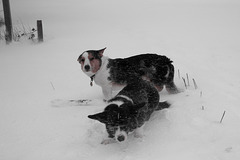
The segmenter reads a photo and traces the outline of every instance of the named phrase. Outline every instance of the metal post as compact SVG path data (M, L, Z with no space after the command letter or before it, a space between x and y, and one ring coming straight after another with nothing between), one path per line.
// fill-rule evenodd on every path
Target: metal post
M43 33L42 20L37 20L37 26L38 38L38 42L43 42Z
M12 21L11 17L10 4L9 0L2 0L4 13L4 19L6 28L6 32L5 39L7 44L10 44L8 43L12 42Z

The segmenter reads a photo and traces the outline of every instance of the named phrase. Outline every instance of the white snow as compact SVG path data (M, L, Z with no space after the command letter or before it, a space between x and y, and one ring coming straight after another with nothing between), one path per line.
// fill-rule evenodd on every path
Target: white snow
M240 3L236 0L178 0L169 1L165 0L123 0L119 1L105 0L100 1L58 0L10 0L13 20L14 25L35 26L38 19L43 20L44 34L44 44L33 44L27 41L15 42L7 46L1 40L0 48L0 160L7 160L96 160L131 160L152 159L177 160L181 159L190 160L236 160L240 158L240 105L239 101L240 77L239 63L240 55ZM170 95L165 91L160 92L161 100L169 100L172 104L171 108L154 113L150 121L144 126L144 138L134 138L131 134L126 143L118 144L101 145L100 143L107 135L103 125L86 117L90 114L94 114L104 109L105 104L102 100L101 88L95 84L90 88L90 79L81 70L77 60L78 56L84 51L90 49L99 49L107 47L104 54L112 58L125 57L141 53L154 52L168 56L174 61L176 72L175 77L176 85L184 91L180 94ZM85 99L93 99L91 104L78 106L64 103L58 106L51 104L56 100ZM190 85L186 90L181 77L186 78L186 72L189 76ZM197 81L198 89L194 88L192 77ZM224 111L227 111L221 124L220 120ZM178 75L178 69L180 73L180 79Z

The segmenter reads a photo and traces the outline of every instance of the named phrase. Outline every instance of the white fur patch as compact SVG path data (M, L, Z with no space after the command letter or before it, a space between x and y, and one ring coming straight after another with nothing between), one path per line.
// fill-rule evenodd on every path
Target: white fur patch
M85 60L83 65L82 68L83 72L90 77L94 75L94 73L92 73L92 67L90 63L90 61L88 57L89 53L88 52L84 52L82 55L82 58L83 56ZM85 70L85 66L88 65L90 66L90 70L88 72Z
M117 97L121 97L129 101L133 104L133 100L130 98L124 95L117 95Z
M119 126L118 129L115 134L115 140L118 142L123 142L127 140L127 133L125 131L121 131ZM118 137L120 136L124 136L124 141L118 141Z
M88 65L91 67L90 62L88 56L89 55L88 52L84 52L82 56L83 57L85 58L84 65L83 66L83 70L85 66ZM91 70L91 69L90 68L90 70Z
M124 102L120 101L114 101L107 104L114 104L118 105L119 108Z

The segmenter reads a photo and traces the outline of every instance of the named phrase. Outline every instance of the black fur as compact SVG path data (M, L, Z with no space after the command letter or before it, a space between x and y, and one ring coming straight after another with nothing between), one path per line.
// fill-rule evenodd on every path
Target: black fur
M174 67L171 60L165 56L163 56L155 54L141 54L139 55L133 56L128 58L120 59L122 58L114 59L109 59L109 62L107 67L110 69L110 75L109 80L114 82L118 84L125 84L129 83L135 79L139 77L145 76L148 79L155 85L161 87L166 84L167 89L177 93L177 89L173 81L174 77Z
M97 120L105 124L106 125L106 129L110 138L114 138L116 132L119 127L121 131L123 131L127 133L131 132L140 127L147 121L148 121L151 115L154 111L169 107L171 105L166 102L159 102L159 94L157 90L150 82L140 79L136 79L133 81L128 83L128 85L121 90L116 96L108 101L110 104L105 108L103 112L96 114L87 116L90 118ZM123 104L119 106L117 105L120 100Z

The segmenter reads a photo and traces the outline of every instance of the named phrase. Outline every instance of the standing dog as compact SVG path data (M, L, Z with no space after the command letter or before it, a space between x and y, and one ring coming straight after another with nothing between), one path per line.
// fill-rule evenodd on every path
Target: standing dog
M156 88L157 88L159 92L162 90L164 85L169 93L176 93L179 91L173 81L174 77L174 67L171 60L165 56L154 54L143 54L134 56L127 58L123 58L111 59L103 55L103 53L106 48L99 50L89 50L84 52L79 56L78 61L81 65L82 71L89 76L91 80L90 84L92 85L92 81L94 80L96 84L101 86L105 99L108 100L113 97L112 93L114 86L123 86L140 77L153 83Z
M117 141L122 142L126 140L128 133L135 131L135 137L141 137L141 133L142 127L146 121L148 121L151 115L154 111L169 107L170 105L166 102L159 102L159 94L157 90L150 82L140 79L131 82L124 87L115 97L109 100L107 106L103 112L87 116L91 119L97 120L106 125L106 129L108 133L108 139L103 140L101 144L107 144L112 143Z

